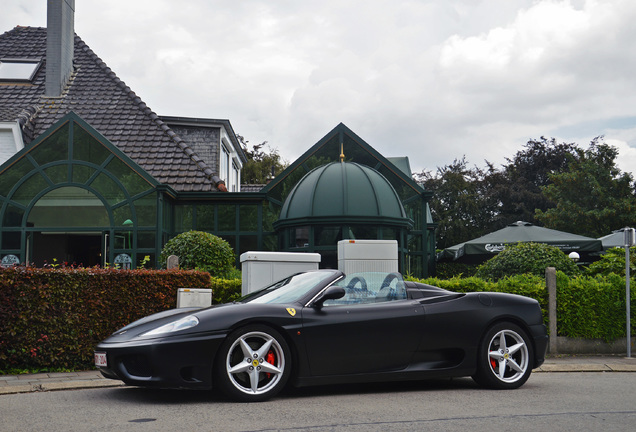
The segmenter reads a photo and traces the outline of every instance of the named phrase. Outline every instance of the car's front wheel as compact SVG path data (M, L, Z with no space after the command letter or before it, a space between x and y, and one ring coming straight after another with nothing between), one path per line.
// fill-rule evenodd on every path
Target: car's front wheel
M230 334L219 350L215 370L215 381L220 389L227 395L235 400L256 402L268 399L277 394L285 385L289 377L291 369L291 357L288 345L282 336L276 330L260 325L252 325L240 329Z
M480 385L491 388L500 389L514 389L523 385L528 379L532 370L533 348L525 331L515 324L503 321L492 326L485 333L478 351L477 371L473 378Z

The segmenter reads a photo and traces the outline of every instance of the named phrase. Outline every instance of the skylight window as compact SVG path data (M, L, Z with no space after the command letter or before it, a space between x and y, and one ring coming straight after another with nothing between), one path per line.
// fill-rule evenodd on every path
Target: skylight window
M0 59L0 80L5 81L31 81L33 78L40 64L40 60L18 59Z

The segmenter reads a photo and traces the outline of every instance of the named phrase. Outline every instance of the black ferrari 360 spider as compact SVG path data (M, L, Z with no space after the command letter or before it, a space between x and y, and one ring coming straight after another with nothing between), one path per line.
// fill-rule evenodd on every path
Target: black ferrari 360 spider
M276 395L289 381L296 386L324 384L469 376L482 386L500 389L516 389L526 382L532 370L543 363L548 339L538 301L521 296L498 293L455 293L432 286L403 280L399 273L356 273L348 276L337 270L318 270L294 275L234 302L201 309L174 309L146 317L119 330L98 345L95 351L95 364L105 377L121 380L130 385L175 388L207 389L215 387L234 399L246 401L261 401Z

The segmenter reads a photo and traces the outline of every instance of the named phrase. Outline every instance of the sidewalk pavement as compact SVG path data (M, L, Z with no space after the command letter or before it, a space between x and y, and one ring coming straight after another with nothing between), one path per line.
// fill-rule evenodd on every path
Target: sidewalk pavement
M0 395L9 394L48 391L124 386L123 382L102 377L101 373L95 370L78 372L25 374L17 375L0 375ZM535 369L532 373L571 372L636 372L636 357L606 356L562 356L547 357L544 364L539 368Z

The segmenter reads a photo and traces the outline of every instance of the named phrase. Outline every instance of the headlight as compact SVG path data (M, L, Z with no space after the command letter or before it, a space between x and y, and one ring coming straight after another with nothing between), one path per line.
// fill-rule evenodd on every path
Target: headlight
M170 333L174 332L188 329L194 327L200 323L197 317L193 315L189 315L178 320L164 325L144 333L140 336L151 336L160 334L165 333Z

